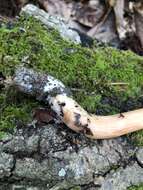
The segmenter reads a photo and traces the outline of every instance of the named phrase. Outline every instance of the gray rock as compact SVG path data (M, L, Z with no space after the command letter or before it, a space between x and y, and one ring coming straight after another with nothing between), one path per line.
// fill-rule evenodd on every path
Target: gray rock
M24 179L28 181L32 181L35 184L39 183L48 184L47 186L49 186L57 184L59 182L65 181L65 183L68 183L69 178L67 175L67 171L65 171L65 175L58 175L65 166L64 163L66 161L59 161L58 159L54 158L45 159L41 161L35 159L29 158L25 158L23 159L17 159L16 166L15 164L15 169L13 172L13 178L16 179ZM68 188L70 186L69 184Z
M40 127L36 127L29 125L15 131L11 138L7 138L1 142L1 147L0 168L2 168L2 174L0 174L0 178L9 177L13 181L17 180L20 184L14 183L15 187L19 185L26 185L30 181L30 186L22 186L26 190L30 187L39 188L38 184L43 184L45 189L58 190L59 188L68 189L74 186L85 186L85 189L88 189L88 185L86 184L92 184L89 189L95 189L103 190L107 188L113 190L123 190L132 184L136 184L143 181L142 176L142 168L134 161L132 166L129 165L130 159L134 154L135 150L128 143L125 138L120 138L108 140L97 141L88 139L82 135L78 135L67 128L60 128L60 124L49 125ZM72 143L75 137L79 142L78 144ZM138 151L138 157L141 158L141 157ZM13 155L16 159L14 163ZM115 189L117 185L118 189Z
M9 183L2 183L4 184L0 184L0 190L48 190L47 187L37 186L33 186L25 184L26 185L22 184L18 184L14 183L16 184L12 183L8 184Z
M65 23L63 19L57 16L52 16L48 14L48 13L41 9L31 4L29 4L22 8L21 14L22 13L27 14L34 17L35 18L41 21L43 24L49 28L53 28L59 31L60 34L64 39L69 40L73 42L78 44L81 43L80 37L77 32L72 30L69 25Z
M1 183L0 184L0 190L12 190L11 185L7 183L3 183L5 182Z
M23 130L17 130L17 131L12 137L12 138L7 140L7 137L5 141L3 138L4 145L3 143L3 151L4 151L11 154L18 153L22 155L28 155L32 153L37 151L38 150L39 136L38 134L34 134L34 132L33 130L33 134L29 135L27 130L26 134ZM29 128L25 128L25 130L27 129Z
M20 152L19 151L23 152L25 149L24 137L22 136L13 136L12 140L4 143L3 148L5 152L9 153L13 152L12 153Z
M3 144L4 143L0 142L0 152L4 151L3 150Z
M133 185L137 185L142 183L143 181L143 168L142 168L136 163L130 166L127 166L125 169L123 168L118 169L117 171L112 174L107 175L104 182L101 187L100 190L125 190L129 187Z
M14 160L13 156L2 152L1 154L0 152L0 179L4 178L5 177L9 177L11 174L11 172L14 166Z
M45 127L44 126L42 130L41 129L40 138L40 145L39 143L40 149L40 153L44 155L47 154L52 154L52 152L56 151L60 151L64 149L68 146L66 140L60 135L55 134L57 133L57 129L56 128L57 126L54 127L53 125L49 125Z
M137 151L136 156L138 161L141 165L143 168L143 148L141 148Z
M26 142L26 151L30 153L36 152L38 149L38 147L39 143L38 145L39 141L39 136L37 135L33 135L28 138L27 139L25 142Z
M37 136L32 136L30 137L25 139L23 136L14 136L12 140L8 142L3 145L3 150L8 153L17 153L26 154L30 154L36 151L37 151L39 137Z

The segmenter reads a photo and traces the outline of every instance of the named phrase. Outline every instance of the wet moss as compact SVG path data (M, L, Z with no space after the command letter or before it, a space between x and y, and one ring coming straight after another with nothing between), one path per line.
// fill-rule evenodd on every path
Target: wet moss
M6 28L6 24L0 28L0 71L6 76L12 76L17 66L21 63L28 67L31 67L37 70L50 74L64 82L64 84L70 87L76 100L86 109L90 112L98 114L111 114L130 110L142 107L143 103L142 93L143 87L143 58L129 51L122 51L109 47L99 47L95 45L92 49L86 48L61 39L57 31L51 29L47 29L41 24L33 18L22 16L18 21L14 23L14 27L10 30ZM1 116L0 123L4 123L0 125L1 132L4 128L8 128L15 125L14 119L10 119L15 117L18 119L27 120L27 105L29 110L28 116L32 109L31 100L27 100L26 98L21 99L17 104L12 100L10 105L6 106L0 114ZM139 140L143 137L142 132L140 132L135 135ZM4 94L0 92L0 103L2 103Z

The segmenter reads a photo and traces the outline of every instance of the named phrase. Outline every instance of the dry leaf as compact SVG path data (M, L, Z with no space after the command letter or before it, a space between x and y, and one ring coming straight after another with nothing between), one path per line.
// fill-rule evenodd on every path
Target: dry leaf
M104 19L98 24L90 30L88 31L87 35L89 35L89 36L105 43L115 43L115 46L118 46L118 36L116 32L115 18L113 12L111 11L108 15L106 19Z
M46 11L48 11L48 0L38 0L39 3L42 8Z
M35 108L33 115L33 119L37 121L38 125L39 124L45 123L43 124L47 123L46 124L52 121L54 121L54 115L52 111L48 109L44 108L37 108L36 110Z
M86 26L91 27L95 26L100 20L104 14L105 8L100 2L99 0L95 0L93 3L93 0L91 2L90 0L88 4L86 4L78 3L76 7L75 14L75 20L79 22L81 24Z
M126 24L124 17L124 9L125 3L124 5L124 0L116 0L116 1L113 7L115 15L116 24L116 28L120 39L125 39L126 35L125 22Z
M142 48L143 48L143 3L139 2L141 3L136 3L134 6L134 14L135 22L136 30L136 34L140 40Z
M58 15L62 17L66 20L69 20L70 16L71 16L73 7L73 3L71 2L67 3L63 0L39 0L40 4L42 4L45 10L49 12L49 14L54 15Z

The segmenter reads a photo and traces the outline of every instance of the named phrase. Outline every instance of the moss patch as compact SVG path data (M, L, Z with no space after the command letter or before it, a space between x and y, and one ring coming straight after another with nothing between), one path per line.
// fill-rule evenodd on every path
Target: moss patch
M0 106L1 104L0 111L0 140L4 135L5 137L6 132L12 132L15 126L19 125L23 123L26 123L31 120L30 119L32 116L32 108L38 106L38 103L34 101L31 99L26 98L22 95L21 94L17 95L16 90L15 92L13 88L11 89L9 89L1 91L0 96Z
M143 184L139 186L134 186L127 189L129 190L143 190Z
M47 72L64 82L64 84L70 87L76 100L87 110L90 112L98 114L111 114L130 110L142 107L143 105L143 98L142 94L143 86L143 58L129 51L121 51L108 47L96 47L96 45L91 49L82 47L66 41L62 39L56 31L51 29L47 29L34 19L33 18L21 17L14 25L12 29L7 29L6 24L0 28L0 71L6 76L10 76L14 73L16 66L22 62L27 66L43 72ZM5 128L15 125L15 118L26 121L33 107L33 103L31 106L31 101L26 98L21 99L17 102L10 101L12 103L8 105L4 105L4 109L1 113L0 126L1 132ZM142 132L138 132L135 136L141 143L142 136ZM2 93L0 93L0 104L6 96Z

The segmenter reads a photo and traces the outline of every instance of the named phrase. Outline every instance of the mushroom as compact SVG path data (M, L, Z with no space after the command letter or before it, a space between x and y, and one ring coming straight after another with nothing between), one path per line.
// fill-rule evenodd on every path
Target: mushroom
M135 131L143 129L143 109L140 109L120 114L113 115L109 116L99 116L91 114L84 110L72 97L69 90L65 87L63 83L52 76L36 72L34 70L23 67L19 67L16 71L15 77L13 79L13 84L21 91L29 95L35 96L37 100L41 100L50 105L52 110L57 114L58 118L70 128L75 131L79 133L84 133L87 137L95 139L106 139L121 136Z

